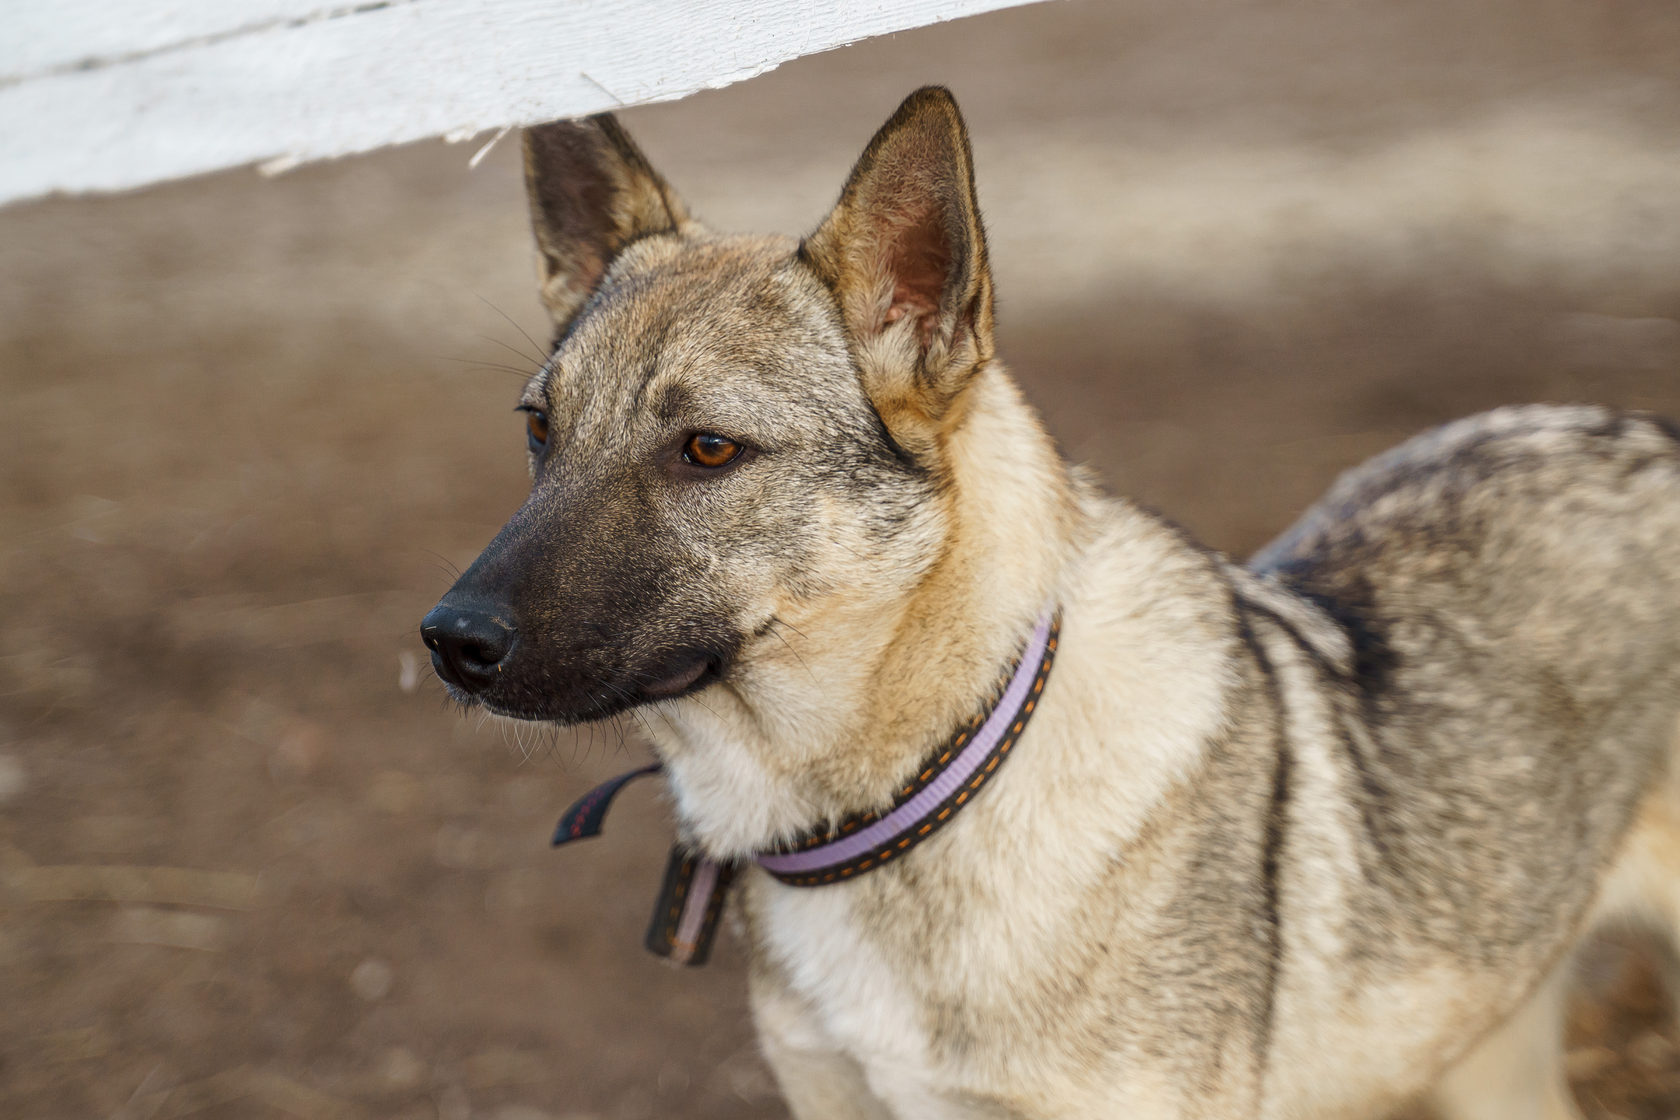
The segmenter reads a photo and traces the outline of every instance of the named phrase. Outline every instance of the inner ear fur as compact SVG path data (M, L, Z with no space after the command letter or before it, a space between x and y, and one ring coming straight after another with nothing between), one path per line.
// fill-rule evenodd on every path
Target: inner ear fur
M541 297L558 326L564 327L590 297L619 251L641 236L675 231L689 218L682 203L611 113L576 121L557 121L524 130L525 181L539 257Z
M898 416L940 422L975 372L993 356L993 295L984 234L976 197L972 155L966 127L952 95L942 87L927 87L914 92L875 135L856 164L833 211L803 244L800 252L834 294L865 374L866 388L892 429Z

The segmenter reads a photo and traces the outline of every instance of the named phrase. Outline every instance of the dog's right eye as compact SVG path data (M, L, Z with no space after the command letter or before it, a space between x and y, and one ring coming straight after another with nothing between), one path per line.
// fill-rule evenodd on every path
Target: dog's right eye
M548 419L545 412L532 408L526 408L527 424L528 447L533 454L540 454L547 444L549 432Z
M714 433L696 433L684 444L683 457L685 461L696 466L714 470L726 466L737 458L744 449L739 443Z

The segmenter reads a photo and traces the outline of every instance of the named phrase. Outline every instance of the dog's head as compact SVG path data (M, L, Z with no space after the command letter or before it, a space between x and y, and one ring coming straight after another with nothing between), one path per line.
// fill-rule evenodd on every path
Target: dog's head
M946 480L944 436L961 421L964 389L992 355L992 294L966 131L954 102L943 89L923 89L909 98L866 148L831 215L805 240L718 236L696 221L611 116L532 128L525 136L526 177L541 268L542 296L559 330L551 357L523 393L533 485L529 498L421 625L435 668L456 696L509 716L570 722L600 718L642 703L691 693L725 678L761 644L784 642L779 624L795 628L902 599L940 555L945 530L938 496Z

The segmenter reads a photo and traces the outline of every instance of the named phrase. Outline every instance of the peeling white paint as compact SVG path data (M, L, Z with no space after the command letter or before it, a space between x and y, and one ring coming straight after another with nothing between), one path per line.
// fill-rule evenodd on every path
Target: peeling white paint
M183 0L157 5L108 0L0 0L0 202L60 191L115 190L259 160L270 170L434 136L465 139L489 130L671 99L759 75L788 60L873 36L1025 3L1031 0L782 0L394 0L357 4L301 0Z

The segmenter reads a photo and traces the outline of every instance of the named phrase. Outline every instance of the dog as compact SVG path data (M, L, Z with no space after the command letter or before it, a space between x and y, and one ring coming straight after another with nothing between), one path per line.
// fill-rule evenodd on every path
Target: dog
M1574 948L1600 923L1628 914L1680 928L1680 795L1670 763L1680 733L1680 430L1656 417L1595 407L1516 406L1446 425L1351 471L1283 538L1239 566L1138 506L1109 498L1062 457L995 354L993 291L966 127L949 92L927 87L908 98L864 150L830 215L806 238L722 236L699 224L611 115L528 129L524 153L544 302L558 327L552 355L524 389L532 493L421 626L436 669L457 700L519 719L571 724L639 711L673 798L681 838L653 942L680 959L708 937L730 877L761 1047L800 1120L991 1118L1365 1118L1427 1099L1449 1120L1575 1117L1561 1065L1559 1004ZM609 788L579 807L577 832L611 800Z

